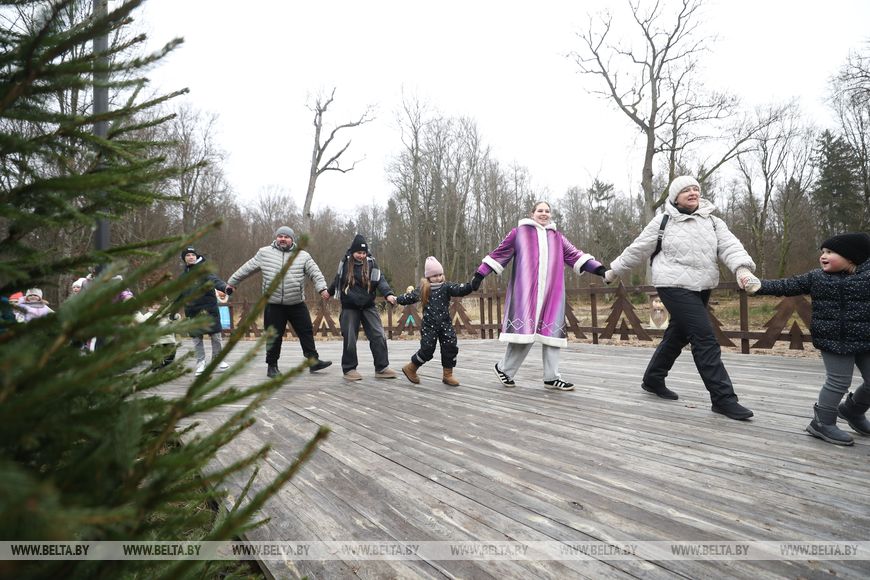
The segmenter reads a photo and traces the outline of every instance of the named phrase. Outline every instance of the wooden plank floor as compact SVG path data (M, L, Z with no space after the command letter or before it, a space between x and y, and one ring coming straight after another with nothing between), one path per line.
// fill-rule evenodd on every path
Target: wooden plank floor
M804 431L824 376L821 359L725 353L724 358L742 402L756 413L753 420L741 423L713 413L688 351L684 352L667 382L682 398L665 402L638 389L651 349L570 343L561 356L562 376L578 385L574 392L544 391L539 347L532 350L512 390L501 387L491 369L505 349L497 340L461 340L457 375L463 384L456 389L441 384L438 358L421 368L422 384L414 386L405 379L377 380L365 341L359 343L361 382L349 383L341 379L339 341L317 342L320 355L336 363L325 371L296 378L266 403L253 427L219 457L222 463L232 462L243 451L270 441L274 449L260 475L263 481L288 464L321 424L333 431L308 464L263 511L272 521L247 536L249 540L342 541L862 541L870 540L870 494L867 490L870 440L856 435L856 446L844 449L811 438ZM275 578L364 578L870 578L870 561L695 561L691 560L489 561L335 560L322 561L266 562ZM398 371L419 345L413 341L391 341L391 365ZM257 382L266 376L262 355L235 380ZM297 342L285 341L282 369L302 360ZM190 381L189 377L168 388L179 393ZM204 423L222 420L216 413Z

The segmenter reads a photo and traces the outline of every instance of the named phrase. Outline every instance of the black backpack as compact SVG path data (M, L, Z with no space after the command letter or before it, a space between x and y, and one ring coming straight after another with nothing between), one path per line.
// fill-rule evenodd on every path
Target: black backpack
M665 213L664 214L660 223L656 247L654 251L650 257L650 265L652 265L653 261L657 254L661 251L663 234L664 234L664 230L669 218L669 214Z

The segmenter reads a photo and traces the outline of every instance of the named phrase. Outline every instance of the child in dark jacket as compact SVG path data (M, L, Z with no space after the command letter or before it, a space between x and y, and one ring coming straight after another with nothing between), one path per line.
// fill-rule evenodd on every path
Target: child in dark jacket
M195 295L194 299L186 303L184 309L186 318L192 318L202 313L207 314L211 320L210 326L191 335L193 342L196 358L196 365L195 375L203 374L206 364L206 357L204 343L204 336L209 335L212 349L212 360L222 351L221 334L222 328L216 295L213 289L209 288L203 292L203 286L209 284L216 289L228 294L232 294L232 287L214 274L206 272L203 265L206 260L192 247L188 247L181 251L181 258L184 263L184 269L181 276L199 276L199 283L190 289L181 294L179 301L190 295ZM215 370L220 373L229 368L226 362L222 362Z
M362 376L357 370L358 362L356 345L358 332L361 324L368 339L375 363L376 378L396 378L397 374L389 365L386 339L380 315L375 306L376 291L380 291L387 301L394 305L397 299L370 253L367 242L361 234L357 234L343 259L340 263L334 280L327 290L330 296L339 294L342 308L340 316L340 324L343 340L342 368L345 380L352 381L362 380Z
M870 305L870 237L866 233L849 233L834 236L821 244L820 269L782 280L763 280L757 293L765 295L786 296L809 294L812 300L811 332L813 345L820 350L825 367L826 379L814 408L814 418L805 430L813 436L837 445L853 445L853 437L836 426L837 416L845 419L851 428L863 435L870 435L870 424L865 415L870 405ZM864 381L853 393L848 393L855 365Z
M435 257L431 256L426 259L424 272L425 278L421 280L421 287L396 298L399 304L406 305L421 302L423 307L420 348L411 358L410 362L401 369L404 374L413 384L419 384L420 380L417 371L421 366L433 358L437 341L441 342L441 359L443 371L442 382L450 386L459 386L459 381L453 375L458 353L457 338L449 312L451 298L455 296L466 296L473 291L471 283L461 284L445 282L443 267Z

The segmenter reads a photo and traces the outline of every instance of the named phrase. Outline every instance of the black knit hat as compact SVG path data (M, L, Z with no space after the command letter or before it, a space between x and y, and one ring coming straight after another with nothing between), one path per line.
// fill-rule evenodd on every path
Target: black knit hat
M368 255L369 251L369 247L365 239L362 235L358 233L354 238L348 250L348 255L356 252L365 251Z
M196 255L199 259L200 256L197 251L194 247L187 247L181 251L181 260L184 261L186 255L192 253Z
M825 248L836 253L857 265L860 265L870 257L870 236L866 233L847 233L834 236L822 242L820 248Z

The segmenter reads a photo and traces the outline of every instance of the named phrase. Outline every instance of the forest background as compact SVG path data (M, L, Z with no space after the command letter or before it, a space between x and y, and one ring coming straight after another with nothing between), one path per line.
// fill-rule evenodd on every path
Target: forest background
M265 187L257 191L238 191L224 170L230 152L219 146L220 112L198 109L196 95L159 113L175 116L160 133L144 137L175 143L167 164L199 167L196 171L161 183L160 190L182 200L154 204L111 223L111 243L121 245L193 232L218 219L224 225L197 244L225 279L260 247L270 242L278 225L289 225L310 239L308 248L329 280L355 233L363 233L395 290L419 281L426 255L438 256L449 280L466 281L483 258L540 198L552 203L556 224L574 244L608 264L661 208L668 182L680 173L698 176L706 196L755 258L762 277L783 277L815 267L819 241L836 232L867 231L870 217L870 49L864 41L844 61L830 63L828 106L834 123L822 123L802 109L797 99L749 108L729 92L705 87L698 79L714 38L706 31L702 0L622 3L623 21L605 11L592 13L566 54L586 92L607 101L623 125L635 132L642 154L625 162L638 164L639 183L621 184L602 174L557 193L535 185L538 181L520 160L500 161L472 115L445 115L420 95L405 94L400 107L379 118L368 108L348 117L337 108L343 95L340 85L318 91L309 100L310 132L285 137L307 143L312 153L308 182ZM383 169L390 189L383 196L360 193L356 207L336 206L319 197L325 179L339 182L353 172L367 151L352 138L369 123L394 122L401 141ZM91 229L72 225L59 237L30 233L29 244L76 256L94 242ZM85 91L71 90L55 96L60 110L91 110L91 95ZM44 289L49 302L64 301L72 281L86 272L69 272ZM252 281L242 286L236 299L254 300L261 285ZM80 160L71 157L50 170L60 177ZM569 275L571 288L589 282ZM642 282L645 272L636 272L631 282Z

